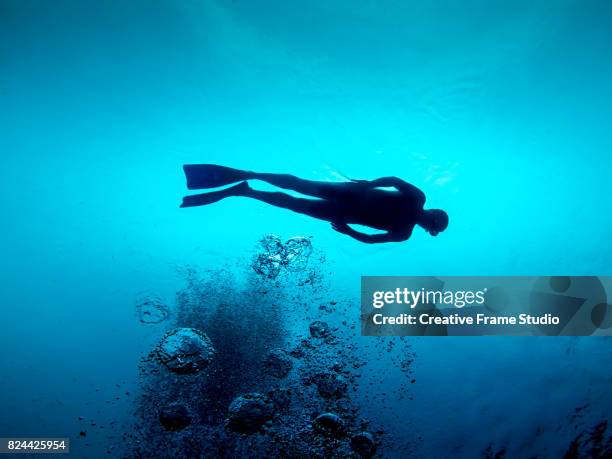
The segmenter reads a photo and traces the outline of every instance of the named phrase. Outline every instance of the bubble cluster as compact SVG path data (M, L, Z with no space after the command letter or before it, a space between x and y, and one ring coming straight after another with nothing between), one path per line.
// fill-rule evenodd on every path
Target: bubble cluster
M312 253L312 244L310 238L300 236L292 237L283 244L279 236L273 234L269 234L260 239L261 252L255 256L252 266L255 272L264 277L271 279L276 279L283 269L291 271L300 271L305 269L308 263L309 258Z
M360 416L360 400L357 396L365 360L355 329L355 322L344 321L355 304L333 298L321 277L314 283L313 271L322 277L328 269L322 257L313 257L314 252L310 238L294 237L283 244L278 236L267 235L259 242L260 256L267 257L267 271L248 266L246 273L222 268L199 272L193 267L183 268L187 285L177 293L176 309L172 314L173 319L151 354L144 357L140 366L141 392L136 404L136 425L125 441L134 446L125 456L154 457L162 450L167 456L186 457L297 457L322 458L371 457L385 442L382 430L373 428L372 421ZM268 276L277 269L279 273L275 280Z
M207 335L193 328L178 328L167 333L161 341L157 349L157 355L160 361L170 370L176 373L182 373L187 374L199 372L211 362L215 354L215 351L211 342Z
M169 308L158 294L149 292L138 294L136 301L136 311L139 321L144 324L158 324L167 320L170 316L170 310Z

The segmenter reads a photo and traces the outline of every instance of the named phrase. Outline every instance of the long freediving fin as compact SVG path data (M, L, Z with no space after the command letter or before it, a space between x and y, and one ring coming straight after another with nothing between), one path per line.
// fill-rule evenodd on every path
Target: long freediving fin
M211 204L220 200L224 198L225 196L217 194L214 191L209 193L204 193L193 195L184 196L182 202L180 206L181 208L201 206Z
M210 164L185 164L183 168L187 181L187 189L199 189L214 188L227 185L247 179L248 172L242 170Z

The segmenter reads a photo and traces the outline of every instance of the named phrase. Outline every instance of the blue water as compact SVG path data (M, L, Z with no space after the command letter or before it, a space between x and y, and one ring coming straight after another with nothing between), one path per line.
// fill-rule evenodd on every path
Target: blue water
M116 396L136 386L136 363L158 335L139 324L134 315L134 296L151 288L170 300L183 281L174 268L190 264L211 268L245 258L263 234L308 235L333 265L333 288L358 298L359 275L611 275L609 172L612 167L610 124L612 117L612 6L607 1L513 1L355 2L109 1L104 2L0 0L0 194L2 198L0 360L0 436L75 435L80 429L78 415L122 422L130 415L129 398ZM426 439L420 454L440 454L470 438L463 452L481 450L487 439L513 438L515 452L548 451L558 424L578 405L591 404L593 418L611 411L609 341L585 338L576 340L432 339L417 341L415 401L397 423L407 422ZM328 224L238 197L205 208L178 209L185 187L180 165L199 161L268 172L285 172L322 181L397 175L425 190L429 204L449 211L449 230L434 239L418 228L409 243L366 246L332 231ZM92 458L111 432L94 430L77 452ZM532 433L541 427L546 433L534 440Z

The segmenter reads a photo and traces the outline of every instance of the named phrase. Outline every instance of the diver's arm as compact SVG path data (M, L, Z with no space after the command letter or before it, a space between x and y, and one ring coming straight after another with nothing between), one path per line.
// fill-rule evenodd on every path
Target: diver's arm
M346 223L334 222L332 224L332 228L340 233L345 234L361 242L371 244L376 243L395 242L399 242L407 239L407 237L401 237L396 234L390 232L379 234L375 234L371 235L359 232L350 227Z
M421 190L407 182L406 182L398 177L392 176L384 177L369 181L365 180L354 180L352 181L361 185L369 188L386 187L393 187L404 194L422 197L424 203L425 197Z
M396 242L400 241L390 233L377 234L371 235L363 233L356 231L352 231L345 234L361 242L371 244L377 243Z

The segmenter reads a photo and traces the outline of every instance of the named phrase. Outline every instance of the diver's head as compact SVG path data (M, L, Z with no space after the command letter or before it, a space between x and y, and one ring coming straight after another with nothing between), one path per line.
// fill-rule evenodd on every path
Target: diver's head
M421 217L418 223L421 226L429 233L433 236L436 236L447 228L449 222L449 218L447 213L440 209L429 209L427 210L423 210Z

